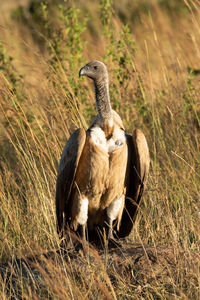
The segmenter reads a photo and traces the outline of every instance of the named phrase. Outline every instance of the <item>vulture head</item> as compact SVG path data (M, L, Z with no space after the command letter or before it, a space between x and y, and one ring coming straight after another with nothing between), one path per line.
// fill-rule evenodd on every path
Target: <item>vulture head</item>
M101 61L94 60L85 65L84 67L80 69L79 73L79 77L84 76L86 76L94 80L94 82L107 81L108 81L108 74L107 69L104 63L100 62Z

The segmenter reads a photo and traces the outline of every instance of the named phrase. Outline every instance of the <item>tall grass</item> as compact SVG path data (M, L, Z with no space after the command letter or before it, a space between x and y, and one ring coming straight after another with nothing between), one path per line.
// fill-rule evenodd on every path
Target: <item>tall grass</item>
M0 171L0 245L1 263L15 257L30 256L42 251L58 249L59 242L56 232L55 205L55 186L57 165L63 148L70 134L78 127L87 128L95 114L94 97L92 87L89 81L78 79L78 72L84 63L93 59L103 60L107 65L110 76L110 91L113 107L121 116L127 131L131 133L134 128L141 128L147 137L151 156L151 166L148 184L130 240L134 243L171 246L175 256L187 260L188 266L174 270L168 266L172 288L158 282L151 285L133 283L127 275L114 274L118 283L108 277L108 265L95 254L94 259L98 264L82 259L82 263L88 266L87 277L71 263L56 264L50 260L44 262L45 268L40 267L45 276L42 284L35 282L37 292L32 291L28 283L24 285L22 278L18 278L18 286L10 290L10 297L37 298L47 297L65 299L93 298L98 299L134 298L161 299L174 295L178 298L199 299L199 263L191 276L191 267L195 254L200 252L200 124L199 62L200 58L200 9L198 1L185 1L180 5L178 0L175 7L169 1L136 1L134 5L126 1L119 7L111 1L101 0L99 4L79 1L55 1L32 3L31 9L26 6L14 7L14 1L4 5L5 11L1 16L0 43ZM5 281L1 280L2 297L6 298Z

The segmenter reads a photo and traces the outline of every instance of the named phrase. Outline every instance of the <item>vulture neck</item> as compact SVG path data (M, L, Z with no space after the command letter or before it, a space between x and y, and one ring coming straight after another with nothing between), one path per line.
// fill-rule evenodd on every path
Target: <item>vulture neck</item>
M97 81L97 80L94 81L95 91L96 101L96 105L99 117L102 125L102 129L104 130L106 137L110 136L112 134L113 126L113 119L112 110L110 102L109 89L109 83L108 79L104 79L106 80Z

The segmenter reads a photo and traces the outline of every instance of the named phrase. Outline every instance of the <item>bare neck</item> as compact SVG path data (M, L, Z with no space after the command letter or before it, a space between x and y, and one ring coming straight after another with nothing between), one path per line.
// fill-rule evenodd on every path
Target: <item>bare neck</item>
M98 113L103 125L106 123L110 124L112 126L113 121L111 103L110 105L109 88L109 84L108 79L104 79L106 80L96 81L94 81L95 91L96 101L96 105Z

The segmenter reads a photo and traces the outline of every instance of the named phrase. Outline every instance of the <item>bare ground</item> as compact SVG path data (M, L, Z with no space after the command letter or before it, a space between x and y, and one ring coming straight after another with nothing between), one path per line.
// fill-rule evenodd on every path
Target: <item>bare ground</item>
M180 293L187 289L187 284L192 281L197 285L195 275L198 271L200 259L200 254L194 252L192 257L185 252L180 250L175 252L175 248L166 246L151 246L139 244L132 244L125 241L121 243L121 247L112 247L109 249L100 249L90 248L86 256L84 256L82 251L76 252L70 249L63 253L54 251L45 253L27 258L19 258L0 265L0 274L4 283L4 290L7 294L20 293L20 286L25 286L37 293L37 289L45 288L47 280L51 282L51 277L55 278L55 273L61 272L63 276L70 276L81 282L84 280L83 276L89 280L97 274L101 274L108 277L108 279L114 287L123 283L130 286L130 290L139 293L147 289L164 285L169 294L182 298ZM175 282L180 281L181 289L175 290ZM21 278L21 282L19 285L19 278ZM174 299L173 297L168 299Z

